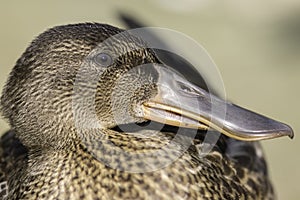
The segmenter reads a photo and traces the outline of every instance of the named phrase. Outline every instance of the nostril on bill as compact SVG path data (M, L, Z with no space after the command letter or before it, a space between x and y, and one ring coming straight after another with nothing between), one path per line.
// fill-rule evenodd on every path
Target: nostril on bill
M180 91L186 95L197 96L204 96L204 92L203 94L200 90L195 89L192 85L184 83L180 81L176 81L176 85L177 83L179 90L180 88Z

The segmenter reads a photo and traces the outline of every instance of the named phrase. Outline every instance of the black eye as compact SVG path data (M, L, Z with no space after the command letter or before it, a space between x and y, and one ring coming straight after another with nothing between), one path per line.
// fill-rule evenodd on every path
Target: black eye
M112 57L106 53L101 53L97 54L94 58L96 63L101 66L106 67L112 64L113 62Z

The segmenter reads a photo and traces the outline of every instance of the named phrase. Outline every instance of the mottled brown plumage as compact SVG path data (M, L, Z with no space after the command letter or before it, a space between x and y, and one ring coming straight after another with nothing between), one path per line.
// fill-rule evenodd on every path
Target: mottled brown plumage
M93 58L103 50L98 44L110 37L123 31L108 25L93 23L88 23L55 27L47 31L34 40L16 64L8 80L1 99L3 114L13 128L0 139L0 163L1 181L8 184L7 194L0 193L8 199L177 199L273 199L273 192L259 144L255 142L243 142L221 136L217 144L207 156L200 158L199 153L204 145L202 141L205 131L199 131L187 150L182 149L182 144L194 130L181 128L182 135L175 139L176 127L165 126L159 133L156 128L140 128L136 130L122 131L114 119L114 113L118 114L124 124L145 123L145 119L134 117L128 118L127 114L135 111L137 105L157 94L155 82L158 75L155 70L145 71L139 70L135 72L149 81L145 83L136 91L134 78L126 73L141 64L160 62L151 49L147 49L141 39L131 36L121 37L110 47L106 45L110 54L117 54L120 49L127 49L130 45L139 48L117 57L109 67L99 66ZM95 109L97 117L101 122L101 127L86 129L76 126L74 109L80 113L82 108L74 106L74 99L90 96L88 90L96 90L95 107L88 105L86 109ZM117 94L113 93L115 82L122 74L124 78L119 85L123 87ZM101 77L92 86L86 76L101 73ZM112 108L111 94L118 95L116 107ZM79 94L74 92L75 80L80 81ZM172 148L162 148L172 140L174 142ZM89 118L82 117L78 122L89 123ZM159 167L155 170L148 166L149 163ZM87 71L78 73L82 68L87 67ZM124 155L118 151L130 153ZM128 96L133 92L135 96ZM145 169L144 174L140 169ZM161 163L171 163L166 165Z

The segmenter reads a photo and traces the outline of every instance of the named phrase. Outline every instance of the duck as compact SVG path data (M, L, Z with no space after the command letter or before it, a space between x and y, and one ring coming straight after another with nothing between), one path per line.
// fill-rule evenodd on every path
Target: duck
M0 142L0 194L3 199L171 199L273 199L275 194L268 173L266 163L259 140L275 138L285 136L293 137L293 131L288 125L248 110L226 101L210 93L186 79L178 72L160 60L153 49L149 48L143 39L124 30L107 24L95 23L81 23L56 26L42 33L33 41L17 61L9 76L1 96L1 112L12 128L2 136ZM212 107L218 111L226 106L226 114L219 112L211 112Z

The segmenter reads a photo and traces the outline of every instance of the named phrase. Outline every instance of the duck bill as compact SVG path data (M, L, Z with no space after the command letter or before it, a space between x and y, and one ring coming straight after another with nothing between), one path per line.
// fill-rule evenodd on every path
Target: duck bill
M188 81L174 72L167 68L159 67L157 70L159 74L158 83L157 81L158 92L156 96L143 104L142 106L143 112L143 118L161 123L175 126L206 130L213 129L232 138L247 141L254 141L275 138L283 136L288 136L293 139L293 130L287 125L233 104L225 101L209 93Z

